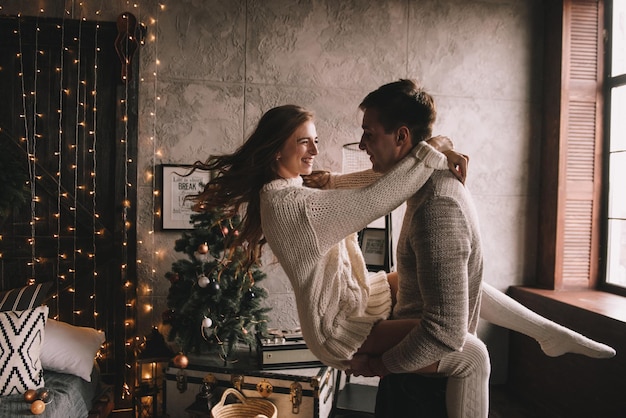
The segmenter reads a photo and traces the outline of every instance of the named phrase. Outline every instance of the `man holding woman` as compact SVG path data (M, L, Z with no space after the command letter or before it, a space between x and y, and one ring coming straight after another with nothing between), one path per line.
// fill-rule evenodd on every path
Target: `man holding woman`
M484 345L473 333L478 316L480 285L480 274L472 274L472 283L452 284L461 294L444 297L458 305L453 308L454 321L446 321L446 326L458 327L443 341L436 340L438 330L429 330L431 337L419 349L419 355L410 355L408 344L402 342L397 351L400 357L382 355L409 335L411 341L422 340L424 317L387 320L392 308L391 288L385 272L368 273L355 233L374 220L388 213L420 189L433 173L448 173L446 157L423 140L409 150L383 177L370 172L341 175L320 174L312 180L324 190L304 186L302 176L311 174L314 160L318 152L318 140L311 112L298 106L286 105L271 109L262 116L255 130L245 143L232 154L210 157L205 163L197 162L195 167L217 171L217 175L196 198L196 210L220 211L227 218L245 208L239 233L230 246L245 251L251 264L259 260L263 245L267 242L284 269L293 287L303 336L312 352L324 363L345 370L354 355L375 372L408 370L418 373L437 373L455 377L448 385L447 397L459 401L448 413L450 417L487 417L489 360ZM440 138L429 140L444 151L453 165L463 168L466 161L461 155L453 152L448 141ZM480 256L478 252L466 256L476 270L480 270ZM452 230L444 225L432 225Z
M420 319L386 320L391 310L391 290L384 272L370 274L367 270L355 233L401 204L420 188L434 170L448 170L447 158L424 141L416 146L406 157L386 174L366 187L355 189L349 186L355 182L372 181L373 172L355 175L326 176L330 190L323 190L304 187L302 176L311 174L318 141L312 113L298 106L287 105L274 108L264 114L249 139L232 154L211 157L204 163L196 163L197 167L219 172L196 198L196 208L202 210L219 210L227 218L246 206L239 234L230 246L244 249L251 262L257 261L266 239L290 280L294 291L303 336L310 350L325 364L344 369L357 351L378 356L399 341L420 323ZM465 374L475 366L474 351L478 353L482 367L489 367L484 344L469 335L462 354L452 353L445 372ZM438 373L438 359L425 358L415 363L417 372ZM449 395L454 398L474 397L475 391L462 392L459 385L459 392ZM466 161L457 154L448 152L454 163L462 164ZM447 149L450 144L440 139L432 141ZM457 416L478 417L487 415L470 413Z

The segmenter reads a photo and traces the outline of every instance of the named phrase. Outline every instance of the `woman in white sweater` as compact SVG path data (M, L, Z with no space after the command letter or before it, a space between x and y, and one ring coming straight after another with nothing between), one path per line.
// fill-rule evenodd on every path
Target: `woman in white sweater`
M199 210L220 210L228 218L245 206L239 234L231 246L243 246L251 264L259 261L262 246L267 242L288 276L294 290L301 328L309 349L323 362L345 370L348 361L364 342L374 326L398 329L402 324L408 330L420 321L382 321L390 315L392 298L385 272L368 273L355 233L397 207L423 185L435 169L448 170L448 164L445 156L427 143L421 144L393 170L365 188L323 190L305 187L301 175L311 174L316 155L318 140L312 112L294 105L286 105L271 109L263 115L249 139L233 154L210 157L205 163L196 163L196 167L216 171L220 174L206 185L204 192L196 197L195 207ZM447 152L456 164L463 165L466 159L450 150L450 140L439 138L432 141ZM344 186L350 182L351 175L340 176Z

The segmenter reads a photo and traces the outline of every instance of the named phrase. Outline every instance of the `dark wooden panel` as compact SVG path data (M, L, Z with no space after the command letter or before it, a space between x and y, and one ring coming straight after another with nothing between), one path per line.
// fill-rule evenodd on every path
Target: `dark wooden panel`
M541 413L540 418L626 418L626 399L623 394L626 383L626 323L622 321L548 297L526 289L514 287L509 289L509 295L536 312L592 338L614 347L618 353L613 359L592 359L582 355L568 354L555 358L545 356L535 341L523 335L512 332L510 342L508 387L528 403L536 406L533 409ZM586 299L594 299L594 293L588 292ZM597 297L602 297L601 292L596 292ZM589 300L587 304L594 305L593 301ZM555 292L560 295L566 292Z

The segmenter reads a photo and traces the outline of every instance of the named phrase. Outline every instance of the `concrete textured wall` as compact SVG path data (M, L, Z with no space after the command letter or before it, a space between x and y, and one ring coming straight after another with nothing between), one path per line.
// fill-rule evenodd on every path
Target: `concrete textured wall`
M342 144L360 140L358 103L370 90L399 78L417 78L434 97L439 107L435 133L452 137L458 149L471 156L468 184L475 198L483 233L486 281L503 290L533 277L535 267L538 146L540 125L539 86L541 47L541 1L520 0L174 0L158 3L153 0L124 1L0 0L0 13L60 16L65 8L76 18L114 20L121 12L130 11L149 27L145 46L141 47L138 173L138 230L140 267L138 304L155 303L153 312L140 312L138 329L146 334L152 325L159 325L170 283L163 276L180 254L172 250L179 231L158 231L152 236L152 183L145 174L157 163L190 163L214 153L229 152L242 143L262 113L277 104L296 103L315 110L321 151L316 167L341 171ZM268 253L265 260L272 321L270 327L293 328L297 323L295 304L287 278ZM502 330L482 324L479 335L489 344L493 365L492 381L501 382L506 376L507 335Z

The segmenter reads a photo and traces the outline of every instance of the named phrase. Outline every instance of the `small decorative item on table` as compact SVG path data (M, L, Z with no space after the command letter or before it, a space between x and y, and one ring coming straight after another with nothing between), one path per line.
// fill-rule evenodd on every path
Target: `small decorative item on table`
M203 378L203 382L199 392L196 396L196 401L184 410L189 414L189 418L211 418L211 411L214 405L219 402L220 396L223 391L217 388L218 381L212 374L208 374Z
M133 400L136 418L156 418L164 416L163 397L161 394L163 387L163 372L166 365L174 355L172 351L166 344L164 338L155 327L149 336L148 335L137 356L136 365L136 384L134 390L134 396Z

